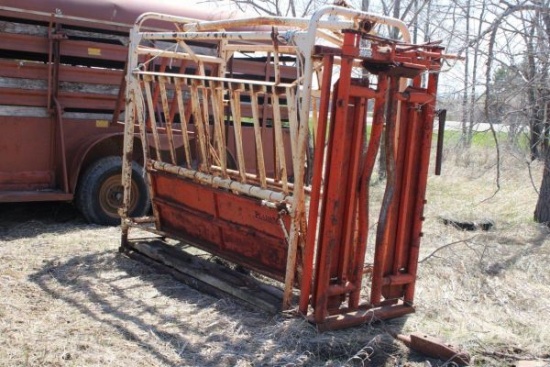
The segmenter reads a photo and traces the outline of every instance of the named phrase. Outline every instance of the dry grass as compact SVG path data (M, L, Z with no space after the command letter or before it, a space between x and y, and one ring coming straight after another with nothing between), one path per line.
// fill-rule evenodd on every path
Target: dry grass
M337 332L319 333L303 319L281 315L272 316L243 307L232 300L211 298L143 265L118 254L119 232L117 228L104 228L86 224L70 206L55 204L0 204L0 366L215 366L444 366L446 361L429 360L409 351L386 334L387 329L405 333L419 330L466 347L474 357L474 364L481 366L512 365L516 359L549 359L550 330L546 325L550 309L546 300L550 298L550 243L547 229L530 222L536 198L524 164L507 155L501 191L488 201L494 190L493 156L483 151L471 155L467 166L447 158L444 176L430 178L424 237L416 296L417 312L407 317ZM443 214L466 219L491 218L497 228L489 232L464 232L440 223L437 217Z

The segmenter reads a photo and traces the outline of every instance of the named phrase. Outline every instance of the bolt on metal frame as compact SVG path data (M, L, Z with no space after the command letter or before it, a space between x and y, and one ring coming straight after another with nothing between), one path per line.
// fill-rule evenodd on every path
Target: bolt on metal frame
M413 312L413 299L437 87L443 49L436 44L412 45L406 26L399 20L330 5L315 12L310 19L263 17L202 22L168 15L148 13L139 18L131 34L127 74L123 179L125 190L122 218L122 249L134 250L128 233L132 227L146 228L163 236L182 240L284 283L282 309L291 308L293 293L298 293L298 310L322 329L347 327L375 318L389 318ZM135 126L139 127L152 200L154 228L143 226L144 220L128 217L132 150ZM378 219L373 264L365 264L369 223L369 185L378 149L383 142L387 150L387 185ZM250 55L262 55L267 72L264 78L236 66ZM176 23L177 32L140 31L143 23L150 20ZM402 41L386 39L373 34L376 24L399 28ZM369 110L373 112L370 132L366 129ZM148 150L147 139L154 141L154 149ZM386 131L384 143L381 138L384 124Z

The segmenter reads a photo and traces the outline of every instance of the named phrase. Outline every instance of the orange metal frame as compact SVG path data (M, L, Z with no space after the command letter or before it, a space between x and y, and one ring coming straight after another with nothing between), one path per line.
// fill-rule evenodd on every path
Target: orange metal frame
M144 147L154 213L155 233L187 242L286 284L283 308L290 307L290 294L298 294L298 309L322 330L353 326L374 318L383 319L412 312L433 126L438 78L444 49L435 44L415 45L379 38L368 33L373 24L364 21L360 26L341 30L341 44L334 46L316 45L310 54L319 82L317 106L313 112L316 132L313 147L311 184L305 185L299 173L304 173L306 135L302 134L308 114L296 106L305 105L303 94L311 85L299 85L304 79L280 81L271 77L262 82L227 76L222 59L215 75L199 75L201 62L207 65L210 59L192 55L197 65L195 74L152 72L129 70L127 101L146 100L127 106L126 138L132 140L134 123L155 130L155 108L164 111L166 129L170 130L177 113L167 106L178 106L182 127L168 133L166 137L183 136L185 147L195 142L197 151L192 154L198 160L195 166L175 153L164 160ZM383 143L386 149L387 183L378 218L371 262L366 262L371 207L369 189L378 150ZM272 129L275 142L272 146L262 146L258 112L258 92L269 103L274 119ZM237 157L235 169L229 169L222 140L224 128L235 129ZM137 251L129 237L129 229L144 222L127 216L123 209L122 248L126 251ZM245 104L253 113L255 138L243 139L240 132ZM178 42L203 35L194 31L198 25L186 24L193 34L157 35L148 32L147 37L176 37ZM247 168L241 151L248 144L257 155L253 173ZM271 149L276 161L272 176L266 173L263 161L263 149ZM239 34L207 33L203 36L223 41L219 53ZM270 46L267 35L257 47L279 51L277 40ZM288 125L291 143L281 140L283 119ZM284 162L291 155L293 163L294 179L290 179ZM174 93L150 93L152 83ZM192 119L195 133L190 135L185 124ZM370 43L369 55L364 57L363 41ZM127 141L125 155L129 156L133 145ZM184 87L191 97L186 102L182 96ZM371 131L366 127L372 111ZM294 46L287 46L285 53L291 53ZM367 74L358 78L358 69ZM174 52L172 57L187 58ZM347 12L330 7L333 12ZM241 47L252 48L248 42Z
M300 312L307 313L309 302L315 309L310 319L324 329L336 328L349 326L364 322L372 318L385 318L412 312L413 299L424 206L434 113L437 73L428 73L427 88L420 88L422 72L439 69L442 49L438 46L425 49L407 49L393 43L390 56L373 53L373 57L363 61L365 67L378 75L376 87L372 87L360 79L352 79L353 61L359 56L360 34L347 32L341 53L340 74L330 101L328 88L322 91L317 141L316 147L328 141L328 149L316 149L313 183L309 212L308 243L301 289ZM381 139L384 122L386 127L387 185L377 225L374 260L373 264L364 264L369 224L369 184ZM364 272L371 277L369 300L361 302ZM373 108L372 126L368 140L366 136L365 123L369 103ZM326 65L325 72L332 70L334 54L321 55ZM399 85L403 77L412 78L412 85L400 92ZM326 117L330 104L332 120L326 129ZM331 75L324 75L327 81Z

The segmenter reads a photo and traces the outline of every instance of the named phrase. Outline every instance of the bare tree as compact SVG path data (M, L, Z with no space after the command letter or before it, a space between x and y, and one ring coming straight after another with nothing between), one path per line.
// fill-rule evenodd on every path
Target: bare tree
M493 100L493 87L491 80L493 76L492 67L497 58L495 48L498 31L508 31L504 26L508 19L518 15L523 24L528 26L523 29L527 52L526 63L527 67L526 82L536 86L525 88L530 106L529 122L531 133L531 159L539 159L544 160L544 170L537 203L535 208L534 219L540 223L550 224L550 150L548 146L549 139L550 85L548 51L550 47L550 4L548 0L533 0L535 1L516 4L510 4L503 2L507 7L495 19L491 25L483 34L490 34L489 41L486 84L485 116L490 117L490 105Z

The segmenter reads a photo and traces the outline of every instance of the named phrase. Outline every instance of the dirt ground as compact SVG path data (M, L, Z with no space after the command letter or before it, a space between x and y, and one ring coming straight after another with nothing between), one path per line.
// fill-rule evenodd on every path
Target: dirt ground
M271 315L244 306L231 299L216 299L186 286L173 279L118 253L120 232L117 227L101 227L87 224L69 204L0 204L0 366L452 366L446 361L430 359L409 350L389 336L388 331L407 334L416 331L442 338L467 350L473 357L472 366L514 366L521 360L534 360L550 365L550 305L550 250L549 229L531 222L536 196L523 163L512 160L509 168L502 171L501 190L490 200L495 188L492 157L477 154L457 165L448 159L443 177L431 177L416 295L416 313L386 322L378 322L342 331L319 333L302 318L283 314ZM475 220L492 219L496 226L490 231L464 231L442 223L441 216ZM539 183L541 167L533 167L535 182Z

